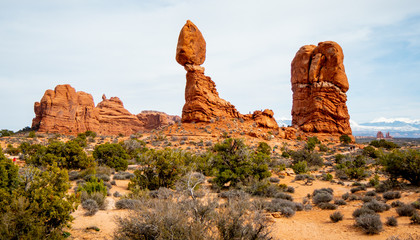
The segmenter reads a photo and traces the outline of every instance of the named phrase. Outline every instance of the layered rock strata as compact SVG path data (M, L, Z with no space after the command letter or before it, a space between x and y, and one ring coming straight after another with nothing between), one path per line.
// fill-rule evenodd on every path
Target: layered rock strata
M34 106L35 116L32 122L32 127L40 132L44 132L66 134L77 134L88 130L96 132L102 135L116 135L120 134L127 135L133 134L143 130L149 130L172 124L180 120L178 116L171 116L160 112L146 111L136 115L131 114L124 106L121 100L117 97L112 97L108 99L103 95L100 103L95 107L92 95L84 92L77 92L74 88L68 85L59 85L53 90L47 90L40 102L36 102Z
M206 50L206 43L200 31L192 22L188 20L181 30L178 40L176 55L177 62L183 66L187 72L186 77L187 81L185 91L185 104L182 111L182 122L188 123L191 122L209 122L218 118L242 118L246 120L254 120L260 127L275 128L279 128L273 116L275 114L270 110L260 111L256 111L252 114L244 115L240 114L231 103L219 97L219 95L216 89L216 84L212 81L210 77L204 75L204 68L199 66L205 62Z
M318 46L312 45L307 45L300 48L293 59L291 69L291 79L293 95L292 120L292 125L305 132L312 133L344 134L351 135L352 133L349 122L349 116L346 104L347 98L346 93L349 89L349 85L343 63L344 56L342 49L337 43L330 41L318 43Z

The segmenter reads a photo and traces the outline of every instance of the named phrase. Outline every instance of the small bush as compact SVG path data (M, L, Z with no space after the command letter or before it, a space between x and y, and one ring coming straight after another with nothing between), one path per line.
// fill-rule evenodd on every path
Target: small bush
M326 202L322 202L317 205L317 206L323 210L333 210L337 209L338 206L334 204Z
M298 209L297 208L296 203L293 202L288 200L282 199L278 199L274 198L276 199L272 199L272 201L267 204L266 209L269 212L280 212L282 208L288 207L294 210Z
M234 190L230 190L223 192L222 192L217 195L222 198L233 199L239 199L248 198L249 196L247 193L241 190L233 189Z
M413 206L408 204L405 204L401 206L396 208L396 211L399 216L409 216L409 217L413 215L416 211L414 207Z
M291 201L293 201L293 197L290 195L286 193L280 192L278 193L274 196L276 198L283 199Z
M420 209L420 199L416 200L416 201L411 203L412 206L417 209Z
M345 205L348 203L344 200L342 199L338 199L334 201L334 204L339 205Z
M295 213L295 210L291 209L293 208L288 207L284 207L280 209L281 214L286 217L288 218L292 217Z
M359 187L351 188L350 192L351 190L351 193L355 193L359 191L363 191L367 189L366 188L365 186L357 186Z
M87 210L85 214L87 216L92 216L96 214L96 213L99 209L99 207L96 201L92 199L88 199L82 202L82 207L86 210Z
M360 200L360 197L358 195L354 194L350 194L349 199L348 197L348 201L355 201Z
M341 212L337 211L333 213L330 216L331 221L335 223L340 221L343 220L344 215Z
M377 196L377 193L374 191L369 191L365 193L365 196L373 196L371 197Z
M280 180L278 177L271 177L270 176L269 181L273 183L277 183L281 181Z
M284 190L289 193L294 193L295 191L294 187L290 186L289 186Z
M398 224L398 223L397 219L393 216L389 217L388 217L386 222L384 223L388 226L397 226Z
M307 162L305 161L300 161L296 163L291 167L295 173L296 174L300 174L308 172L309 168L308 169Z
M405 205L404 204L404 203L398 200L396 201L395 201L391 203L391 207L395 208L398 207Z
M128 172L117 172L113 177L114 180L128 180L136 176L132 173Z
M122 195L117 191L115 192L114 192L113 196L116 197L121 197Z
M139 200L133 199L121 199L117 201L115 205L117 209L131 209L131 210L139 208L141 206L141 202Z
M401 198L401 193L399 192L387 192L383 193L383 198L387 200L397 199Z
M416 211L410 218L410 220L411 224L415 224L419 225L420 223L420 214Z
M342 199L345 200L349 199L350 195L350 193L346 193L342 195Z
M375 200L371 200L373 201L368 202L363 205L364 208L367 208L372 210L376 212L381 212L389 210L391 207L387 204L379 202Z
M378 234L383 230L383 226L379 215L377 214L364 214L356 218L356 226L357 226L363 230L366 234Z
M326 202L330 202L333 198L333 195L330 194L326 192L320 192L322 193L317 193L319 194L314 195L312 200L314 204L318 205L320 203Z
M372 210L365 207L361 207L363 208L359 208L354 211L352 215L354 218L358 218L360 216L364 214L374 214L376 213Z

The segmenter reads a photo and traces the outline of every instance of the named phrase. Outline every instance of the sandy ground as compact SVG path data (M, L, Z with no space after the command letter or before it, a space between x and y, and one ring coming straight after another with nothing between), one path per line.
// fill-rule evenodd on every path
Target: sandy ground
M353 201L344 206L339 206L338 210L344 214L344 220L337 223L332 223L328 216L336 210L322 210L316 207L309 211L296 212L294 216L290 218L286 218L282 217L278 218L270 217L271 224L270 228L273 239L282 239L309 240L322 239L324 240L367 239L373 240L386 239L391 236L407 237L410 234L420 239L420 227L417 225L411 225L408 217L396 217L398 216L394 208L386 212L380 213L382 222L385 222L387 217L394 216L398 219L398 227L391 227L384 225L384 231L377 235L366 235L359 229L354 226L354 220L352 216L353 211L362 205L362 201ZM113 233L117 226L114 220L116 216L124 216L130 213L126 210L117 210L113 205L119 198L108 197L108 209L99 211L93 216L84 216L84 211L80 205L78 210L72 214L75 218L72 225L72 229L69 230L72 239L112 239ZM301 202L306 195L316 189L327 187L333 188L335 198L341 198L341 195L350 191L351 186L344 186L323 181L315 180L311 186L306 185L301 181L293 181L294 176L287 176L279 182L295 187L295 193L291 194L294 198L294 202ZM128 180L117 180L117 186L113 186L111 193L118 191L123 194L127 193ZM420 193L408 192L403 192L400 201L408 203L420 198ZM99 231L85 229L93 226L99 227Z

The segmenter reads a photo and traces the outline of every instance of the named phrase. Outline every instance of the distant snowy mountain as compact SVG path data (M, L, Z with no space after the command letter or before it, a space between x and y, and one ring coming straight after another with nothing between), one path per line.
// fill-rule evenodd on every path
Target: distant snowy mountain
M385 135L388 131L391 136L398 138L420 138L420 119L398 118L387 118L381 117L366 123L358 123L354 120L350 120L350 124L354 136L369 136L376 137L377 132L382 131ZM291 126L292 120L287 118L281 118L276 121L280 127L284 127Z
M394 137L407 138L420 138L420 119L396 118L384 118L382 117L366 123L358 123L350 119L350 123L353 133L353 135L358 136L376 136L377 131L382 131L383 133L390 132L390 135Z

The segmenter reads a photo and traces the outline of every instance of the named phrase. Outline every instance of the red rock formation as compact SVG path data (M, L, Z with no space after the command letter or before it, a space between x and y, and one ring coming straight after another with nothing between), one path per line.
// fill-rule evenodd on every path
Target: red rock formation
M53 90L47 90L40 102L35 102L34 109L36 116L33 120L32 127L41 132L61 133L66 134L72 134L89 130L96 130L99 126L99 111L95 108L93 99L91 95L84 92L77 92L69 85L59 85Z
M181 121L181 117L174 115L169 115L165 113L156 111L142 111L141 113L137 114L137 118L142 122L144 123L144 125L145 129L149 130L158 128L162 126L172 125L173 124Z
M305 132L314 133L320 133L343 134L351 135L352 133L349 122L349 116L346 104L347 98L346 93L349 88L348 81L345 72L343 62L344 55L340 46L337 43L330 41L318 43L318 46L311 45L303 46L296 54L292 62L291 79L293 95L292 124Z
M178 40L176 55L176 59L179 64L183 65L187 72L186 76L187 80L185 92L185 98L186 102L183 108L182 115L182 122L208 122L219 117L234 118L243 118L246 120L255 120L259 126L270 128L279 128L273 116L275 114L270 110L265 110L264 112L258 111L251 115L242 115L236 110L235 106L220 97L216 89L216 84L208 77L204 75L204 68L199 65L204 64L206 49L206 43L200 31L192 22L188 20L181 30Z
M95 107L93 99L91 95L83 92L77 92L69 85L59 85L53 90L47 90L40 102L36 102L34 108L36 116L33 120L32 127L40 132L45 132L67 134L77 134L88 130L96 132L102 135L115 135L120 134L129 135L142 130L149 130L174 123L175 121L179 120L179 116L170 116L160 112L153 113L149 112L142 113L136 116L132 114L124 108L122 101L118 97L114 97L107 99L104 94L102 97L103 101Z
M205 41L201 33L198 29L189 19L182 29L179 36L176 54L176 59L179 64L183 65L187 73L187 82L185 92L185 98L186 102L183 108L182 115L182 122L208 122L218 117L239 118L240 115L234 106L225 100L220 98L216 89L216 85L211 79L211 78L204 75L204 68L199 66L203 63L205 59L206 45Z
M115 135L122 134L127 135L135 133L144 130L144 124L134 115L124 108L122 101L117 97L112 97L109 99L103 96L103 101L97 105L97 109L99 109L99 119L100 127L97 132L104 135Z

